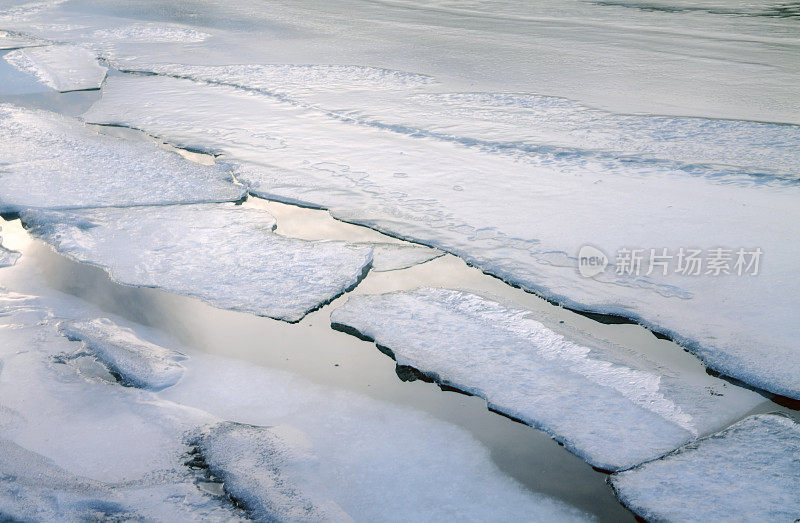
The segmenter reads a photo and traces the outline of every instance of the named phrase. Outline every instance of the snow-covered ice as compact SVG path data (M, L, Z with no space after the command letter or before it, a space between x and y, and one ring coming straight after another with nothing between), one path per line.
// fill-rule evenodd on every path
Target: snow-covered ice
M0 212L18 211L28 208L66 209L70 208L234 201L245 195L245 188L233 184L230 172L221 166L204 166L189 162L176 153L161 149L154 144L121 139L96 132L77 120L44 111L24 109L10 104L1 104L0 109L0 155L4 159L0 169Z
M331 324L349 327L392 351L398 364L414 367L443 383L486 399L492 408L552 434L560 442L594 466L608 470L624 469L654 458L742 416L763 400L759 395L705 375L694 375L665 367L632 352L579 331L563 328L526 310L510 308L489 299L461 291L423 288L414 291L352 296L331 314Z
M682 448L660 459L611 476L610 481L621 501L642 518L651 521L796 521L800 512L800 425L789 417L773 414L763 414L749 417L718 433Z
M183 372L183 368L179 362L186 358L181 354L138 338L130 329L123 328L106 319L95 319L90 321L66 322L59 325L59 331L69 339L82 342L83 348L119 377L120 381L127 385L157 390L173 385L179 380Z
M410 410L311 383L296 376L229 359L188 352L183 380L158 392L82 378L57 359L81 346L58 334L56 324L67 319L84 322L92 319L68 315L84 312L87 305L74 298L24 296L0 290L0 449L0 478L16 477L0 495L2 512L24 518L59 519L100 515L178 521L245 519L249 515L233 505L227 496L238 498L251 515L279 518L288 515L363 520L441 518L480 521L491 519L585 520L587 515L545 496L527 491L495 469L487 450L461 429ZM213 495L207 483L222 480L223 495Z
M116 41L125 42L150 43L189 42L200 42L210 37L210 34L192 28L179 25L149 22L151 23L135 23L109 29L99 29L93 32L92 39L102 42L112 42Z
M21 255L21 253L5 248L2 244L2 237L0 234L0 268L7 267L14 265ZM2 233L2 229L0 226L0 233Z
M224 482L226 492L247 509L251 516L258 521L274 520L281 521L353 521L336 504L324 497L306 498L312 492L301 492L279 473L292 463L296 466L305 466L314 461L313 455L302 448L305 435L288 427L263 427L227 422L212 427L195 441L201 455L210 471Z
M159 287L172 292L200 298L218 307L242 311L289 321L298 321L309 311L333 299L358 283L371 264L372 248L334 241L308 241L282 237L273 233L275 219L265 211L243 208L230 204L207 204L174 206L113 208L66 212L46 211L21 213L22 221L31 234L48 242L60 252L75 259L104 267L116 281L127 285Z
M313 107L234 87L173 78L132 76L110 78L102 98L85 116L90 121L131 125L180 145L214 151L240 164L236 175L258 196L329 209L335 217L456 254L484 271L571 308L629 317L675 338L715 370L771 392L800 398L800 376L782 362L797 359L799 330L794 311L800 280L793 277L798 228L773 225L800 221L800 186L784 181L757 183L743 171L769 172L793 169L798 132L796 126L761 127L747 122L722 125L710 121L595 115L574 108L544 113L557 121L550 129L574 129L579 137L587 121L602 137L585 143L590 154L508 154L501 148L475 147L428 134L411 134L340 119L323 107ZM758 276L729 274L695 276L676 271L676 261L665 276L658 270L646 275L649 249L674 255L681 249L699 248L706 254L718 248L764 252ZM700 142L717 128L724 128L714 162L742 162L725 168L730 177L701 176L673 168L670 157L679 153L662 137L672 134L682 143ZM577 270L578 252L586 243L601 248L613 263L593 278L583 278ZM625 273L613 258L625 249L641 249L645 255L640 273ZM609 163L590 149L593 144L616 144L620 135L640 136L614 146L630 153ZM776 139L775 153L752 155L747 136L769 148ZM647 160L660 154L664 161Z
M99 89L105 79L107 68L98 64L96 55L91 51L83 47L70 45L48 45L49 46L28 47L9 52L3 57L7 62L20 70L33 76L46 85L57 91L64 92L93 89Z
M417 245L386 243L376 243L365 243L373 249L373 257L372 270L376 272L383 272L403 269L429 261L441 256L445 253L439 250Z

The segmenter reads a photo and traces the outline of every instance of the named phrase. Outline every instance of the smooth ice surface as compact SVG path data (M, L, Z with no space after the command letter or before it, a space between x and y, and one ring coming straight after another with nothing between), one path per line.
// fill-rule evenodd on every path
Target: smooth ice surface
M8 104L0 104L0 155L4 159L0 171L0 212L19 211L26 208L67 209L72 208L231 201L240 199L246 190L234 184L230 174L224 167L198 165L184 159L178 154L160 149L154 144L127 140L100 134L79 121L50 112L25 109Z
M31 36L11 31L0 30L0 50L8 50L36 46L45 45L47 42Z
M353 521L336 504L326 499L313 499L305 498L312 492L301 492L279 473L291 463L295 466L313 466L314 456L303 449L304 434L286 427L263 427L227 422L215 426L195 440L200 452L210 471L224 482L226 492L244 506L253 518L260 521Z
M90 321L78 322L65 322L59 325L60 332L71 340L81 341L85 350L119 376L122 383L131 386L159 390L175 384L181 377L183 369L179 362L186 358L181 354L140 339L129 329L123 328L106 319L95 319Z
M410 410L313 384L298 377L229 359L188 352L183 380L159 392L126 387L77 373L62 358L81 347L57 333L56 323L67 319L84 322L92 320L89 304L68 296L38 297L0 291L0 481L14 475L13 498L3 484L0 501L3 513L22 518L54 519L100 517L140 518L163 521L242 520L248 514L233 506L226 494L240 495L254 513L276 517L289 514L323 515L333 519L378 520L460 519L470 521L535 519L564 521L585 520L587 515L554 500L525 490L497 470L486 450L461 429ZM225 477L224 495L212 495L204 465L219 479ZM148 339L159 334L147 331Z
M717 371L778 394L800 398L800 375L782 363L798 359L800 325L795 320L800 281L793 276L800 229L780 225L800 222L800 186L784 178L797 162L798 127L617 115L592 112L559 100L529 109L513 97L510 102L524 117L512 130L519 135L529 119L552 118L551 130L573 130L564 140L585 144L579 152L494 147L468 135L456 141L435 133L398 132L390 126L365 125L324 108L254 91L184 79L133 76L111 78L102 98L85 116L91 121L139 127L174 143L217 152L240 164L236 175L254 195L329 209L335 217L453 253L486 272L569 307L631 318L674 337ZM677 273L677 252L697 248L707 258L714 249L727 249L732 270L738 250L763 252L758 275L712 274L704 264L699 276ZM601 249L612 263L594 278L581 277L577 269L579 249L588 243ZM484 131L490 134L505 111L485 112L469 107L475 101L454 96L472 129L479 126L483 114L488 121ZM615 259L622 249L641 249L643 260L639 273L625 273ZM695 170L676 168L675 157L690 166L695 153L726 166L717 177L705 163ZM658 267L647 275L651 249L660 254L664 248L673 256L666 275ZM700 154L667 145L675 135L678 143L713 142L712 152ZM454 120L434 114L430 119L444 127ZM497 95L479 103L502 104L503 96ZM754 154L750 140L771 152ZM600 155L591 147L612 147Z
M331 323L350 327L393 351L398 365L408 365L434 377L442 383L485 398L491 407L549 433L595 467L610 470L623 469L659 456L742 415L763 400L759 395L707 376L698 376L664 367L623 348L585 334L553 325L525 310L509 308L497 302L461 291L424 288L415 291L353 296L331 314Z
M372 270L376 272L382 272L402 269L426 262L439 257L445 254L441 251L422 246L418 246L406 244L380 243L367 243L373 250L373 259Z
M800 513L800 425L789 417L768 414L749 417L721 432L678 450L660 459L611 476L610 480L622 502L644 519L652 521L709 521L713 520L784 521L796 521Z
M98 64L96 55L91 51L82 47L69 45L54 45L18 49L9 53L4 56L5 60L18 69L34 76L40 81L55 90L63 92L92 89L99 89L105 79L107 68Z
M33 235L50 243L60 252L81 261L101 266L118 282L130 285L159 287L172 292L200 298L218 307L243 311L289 321L298 321L309 311L330 300L357 284L371 263L372 250L367 247L332 241L306 241L282 237L273 233L275 219L265 211L243 208L230 204L197 205L101 209L70 212L26 212L21 215L23 223Z

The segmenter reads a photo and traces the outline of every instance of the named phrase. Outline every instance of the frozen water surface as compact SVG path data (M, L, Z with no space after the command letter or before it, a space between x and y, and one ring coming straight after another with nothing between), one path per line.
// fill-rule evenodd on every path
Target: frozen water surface
M78 260L104 267L116 281L129 285L159 287L172 292L198 297L218 307L233 309L290 321L298 321L309 311L329 301L357 284L371 265L372 252L371 248L339 242L307 241L282 237L273 233L275 220L266 212L222 204L100 209L70 212L24 212L23 221L32 234L50 243L60 252Z
M12 502L2 493L0 503L18 517L52 518L83 517L95 513L182 521L244 519L248 514L267 519L287 517L370 520L458 517L467 520L505 519L582 520L586 515L542 495L532 494L496 471L485 449L459 429L414 412L352 394L313 385L297 377L224 358L187 353L185 379L159 393L117 385L73 372L61 359L81 345L58 335L54 324L64 314L83 313L87 305L73 298L52 300L3 292L0 296L0 358L3 362L0 377L0 445L4 450L0 463L3 476L15 474L18 496ZM246 513L234 507L226 495L240 499ZM37 319L27 313L34 310L46 313ZM215 495L212 483L225 494ZM33 481L40 472L48 477Z
M233 184L231 173L222 167L202 166L186 161L177 154L163 150L150 143L139 143L100 134L79 121L50 112L24 109L10 104L0 104L0 152L3 158L0 180L0 212L19 211L26 208L67 209L71 208L230 201L241 199L245 188Z
M454 253L485 271L569 307L628 317L670 335L701 357L712 369L783 396L800 397L800 376L781 362L797 359L798 325L792 312L800 282L787 276L793 272L797 228L768 225L800 220L800 188L795 184L720 183L714 179L687 175L660 163L632 162L632 170L617 162L617 170L608 171L605 164L590 157L560 157L559 164L525 160L494 150L466 146L434 137L403 134L344 121L318 109L243 89L179 79L135 76L111 78L102 99L86 115L87 120L138 127L182 146L214 151L240 163L236 175L254 195L329 209L335 217ZM711 251L720 247L731 251L760 249L764 253L758 274L686 275L676 272L676 260L665 276L659 269L646 275L650 249L677 254L681 248ZM613 263L592 279L582 277L576 269L579 249L588 243L601 248ZM642 249L644 261L640 274L627 274L614 264L617 253L624 249ZM785 125L787 145L797 129Z
M800 460L800 424L787 416L766 414L749 417L721 432L680 449L660 459L611 476L611 482L622 502L643 518L654 521L699 521L722 520L777 521L796 521L800 512Z
M121 328L106 318L82 322L64 322L59 327L60 332L69 339L82 342L84 349L119 376L123 384L157 390L173 385L180 379L183 369L179 362L186 358L178 353L140 339L129 329Z
M8 50L43 45L47 44L48 42L42 40L31 36L11 31L0 30L0 50Z
M422 288L414 291L350 297L346 303L331 314L331 323L351 328L391 350L398 364L418 369L445 384L485 398L492 408L544 430L594 466L608 470L624 469L661 455L701 435L717 429L747 413L763 399L759 395L713 378L669 369L632 352L589 335L550 324L526 310L506 307L500 303L460 291Z
M4 55L5 60L18 69L34 76L40 81L55 90L62 92L93 89L99 89L105 79L107 68L98 64L96 55L91 51L82 47L69 45L54 45L48 46L30 47L16 50Z

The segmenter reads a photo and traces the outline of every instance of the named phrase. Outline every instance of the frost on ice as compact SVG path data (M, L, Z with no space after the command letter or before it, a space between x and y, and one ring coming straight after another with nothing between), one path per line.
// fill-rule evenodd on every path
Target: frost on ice
M0 168L0 212L18 211L28 208L67 209L71 208L232 201L240 199L245 192L244 188L233 184L230 173L221 167L197 165L182 158L178 154L160 149L153 144L122 139L100 134L78 121L49 112L25 109L6 104L0 106L0 155L4 161Z
M105 79L107 68L99 65L95 54L86 48L70 45L53 45L18 49L3 56L7 62L16 68L35 77L50 88L62 92L95 89L99 89Z
M610 480L620 500L634 512L648 521L709 521L740 520L744 517L751 521L796 521L800 513L800 426L791 418L775 414L766 414L749 417L719 433L682 448L662 458L613 475Z
M184 368L178 363L186 358L181 354L140 339L129 329L120 327L107 319L95 319L90 321L64 322L59 327L60 332L71 340L81 341L85 350L87 351L114 373L123 384L131 386L159 390L175 384L181 377Z
M310 466L314 460L313 455L302 451L302 446L291 440L303 439L304 435L287 427L263 427L226 422L213 427L195 441L201 458L212 473L224 482L226 492L247 510L254 519L260 521L274 520L281 521L353 521L335 503L318 495L313 499L305 497L313 493L302 491L287 481L286 477L280 473L290 462L294 466Z
M492 408L552 434L558 441L596 467L608 470L624 469L659 456L746 413L763 399L758 395L711 377L672 370L611 344L578 331L545 324L546 320L533 318L531 311L509 308L497 302L461 291L422 288L415 291L353 296L331 314L331 323L351 328L392 350L398 364L414 367L443 383L486 399Z
M218 307L242 311L289 321L298 321L309 311L333 299L358 283L370 266L372 255L371 248L334 241L307 241L282 237L273 233L275 219L264 211L243 208L230 204L195 205L100 209L69 212L26 212L21 214L23 223L32 234L50 243L60 252L81 261L101 266L119 283L137 286L159 287L172 292L200 298Z
M798 228L774 225L800 222L800 187L795 183L742 183L742 174L764 166L760 172L784 171L797 163L793 150L800 141L798 126L725 125L695 120L614 117L580 110L540 107L542 121L551 116L557 123L548 126L557 140L583 144L580 151L510 152L508 147L489 147L472 133L453 141L440 133L396 131L395 125L368 125L334 116L328 108L293 103L278 97L206 82L152 76L111 78L102 98L86 115L90 121L131 125L183 145L212 150L240 164L236 177L249 184L251 194L330 210L335 217L450 252L486 272L571 308L627 317L670 336L703 359L710 368L771 392L800 399L800 376L782 362L797 360L800 325L794 319L800 280L786 277L795 270ZM678 273L624 274L612 266L595 278L584 278L577 272L577 253L586 242L597 246L611 258L622 248L663 249L675 252L682 247L760 249L766 254L758 277L687 275ZM662 139L671 133L687 143L706 140L719 127L727 129L712 153L715 162L734 162L715 177L676 169L672 162L682 153ZM470 115L461 130L477 127L490 135L503 111L481 100L435 100L445 107L439 130L449 126L451 113ZM753 154L748 137L772 151ZM516 99L514 110L527 115L525 106ZM581 127L599 130L581 139ZM639 137L618 144L617 136ZM600 157L592 147L610 148ZM623 159L613 147L627 151ZM450 102L466 104L451 110ZM476 115L486 115L486 127Z
M20 518L52 520L110 518L168 521L245 520L251 515L280 519L300 514L300 519L406 520L459 518L465 520L586 520L586 514L545 496L527 491L497 470L486 450L463 430L408 409L402 409L351 393L314 385L296 376L237 361L193 352L183 363L187 372L177 384L157 392L82 378L57 359L81 347L58 333L55 324L86 305L74 298L53 300L0 291L0 420L0 512ZM5 488L5 478L14 477L13 487ZM78 318L72 321L95 323L92 319ZM228 495L242 503L235 507Z

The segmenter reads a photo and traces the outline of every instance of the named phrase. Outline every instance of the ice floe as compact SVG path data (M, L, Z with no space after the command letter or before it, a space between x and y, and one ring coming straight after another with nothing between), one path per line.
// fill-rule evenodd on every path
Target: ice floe
M83 47L70 45L54 45L48 46L30 47L16 50L6 54L4 58L7 62L22 71L36 77L40 81L55 90L63 92L92 89L99 89L105 79L107 68L98 64L96 55L91 51Z
M98 133L79 121L44 111L24 109L4 103L0 108L0 153L3 159L0 171L0 212L18 211L27 208L67 209L71 208L232 201L241 199L246 189L233 183L230 173L223 167L198 165L149 143L122 139Z
M624 469L667 453L704 433L714 431L749 411L763 400L759 395L710 377L672 370L624 349L581 332L547 324L544 318L536 318L531 311L509 308L497 302L461 291L424 288L415 291L353 296L330 315L332 324L353 329L392 351L398 364L413 367L445 384L485 398L492 408L552 434L558 441L596 467L608 470Z
M9 50L27 47L46 45L48 42L44 40L28 35L11 31L0 30L0 50Z
M243 208L230 204L113 208L66 212L25 212L21 214L23 223L33 235L50 243L60 252L81 261L104 267L116 281L129 285L159 287L172 292L200 298L218 307L243 311L289 321L298 321L309 311L331 300L357 284L369 268L372 258L372 248L333 241L307 241L282 237L273 233L275 219L265 211Z
M85 116L92 121L135 126L180 145L215 151L241 163L237 175L254 195L331 210L335 217L456 254L486 272L572 308L628 317L675 338L717 371L778 394L800 398L800 376L782 363L798 358L795 297L800 291L800 280L790 277L796 264L793 246L800 242L797 228L774 225L800 222L800 187L794 185L727 184L702 177L680 175L668 166L633 161L633 172L617 161L618 172L593 157L566 157L557 165L531 163L495 150L466 146L429 136L398 133L343 121L320 110L232 87L172 78L134 76L113 78L107 83L103 98ZM735 259L737 251L764 252L759 274L709 273L704 265L700 276L678 270L676 254L682 249L700 249L704 257L719 248ZM611 263L593 278L582 277L577 268L580 249L589 243L601 250ZM673 257L666 274L647 269L651 251L661 253L665 248ZM644 259L638 272L616 259L624 250L640 249ZM783 152L754 158L770 158L779 165ZM642 149L635 139L621 148ZM751 157L739 153L726 156L737 161ZM784 125L790 142L796 128ZM664 133L676 130L665 122Z
M376 243L365 243L373 249L373 257L372 270L376 272L383 272L403 269L429 261L441 256L445 253L437 249L417 245L386 243Z
M299 518L344 520L429 519L456 518L473 521L534 519L585 520L587 515L545 496L526 491L495 468L487 451L461 429L410 410L307 382L295 376L236 361L192 352L183 363L187 372L177 384L157 392L80 378L57 358L81 346L58 334L56 324L64 315L84 310L84 303L74 299L26 296L0 291L0 361L0 455L0 477L4 483L0 499L3 513L22 518L121 517L177 521ZM45 313L38 318L29 316L30 309Z
M610 481L621 501L638 515L649 521L702 521L719 520L778 521L796 521L800 512L800 424L784 415L766 414L749 417L719 433L682 448L660 459L611 476Z
M184 369L179 362L186 358L181 354L138 338L131 330L120 327L107 319L95 319L90 321L74 322L64 322L59 327L60 332L70 339L82 342L84 349L94 356L119 378L122 383L127 385L158 390L175 384L180 378Z

